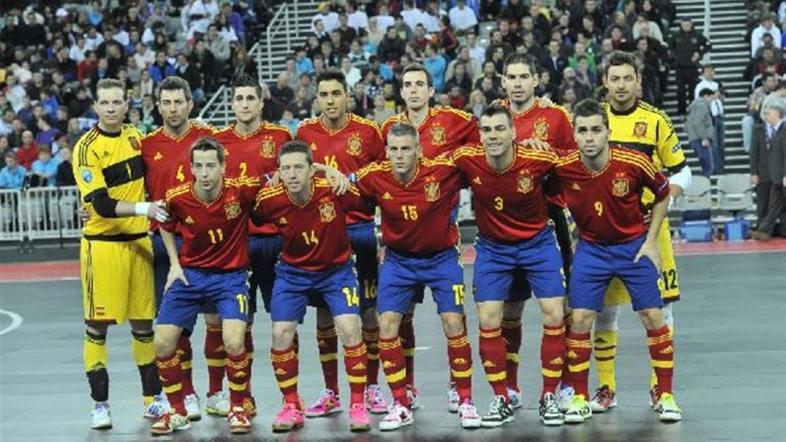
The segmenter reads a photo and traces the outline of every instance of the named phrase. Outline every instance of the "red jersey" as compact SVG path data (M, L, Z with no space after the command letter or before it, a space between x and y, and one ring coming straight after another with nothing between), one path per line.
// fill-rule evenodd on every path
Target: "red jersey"
M582 162L580 152L575 152L561 159L555 169L555 176L558 189L563 195L578 226L580 237L586 241L598 243L620 243L630 241L645 233L647 228L643 220L643 213L640 206L641 194L644 188L651 190L658 202L669 195L669 183L666 177L656 169L649 157L642 153L617 146L610 146L609 164L600 172L592 172L586 169Z
M574 136L571 116L564 107L556 105L541 107L539 99L535 98L531 107L526 111L519 113L513 113L513 121L516 133L514 140L520 142L525 139L535 138L549 143L552 148L560 155L566 155L578 149ZM508 99L501 99L498 104L510 109L510 103Z
M469 182L472 189L474 210L479 232L484 238L499 242L516 242L532 238L546 226L548 220L545 195L543 185L544 178L557 164L559 158L554 152L533 150L514 144L514 162L502 172L498 172L489 165L484 147L477 144L459 148L453 155L454 161Z
M191 120L188 131L180 138L172 138L162 127L149 134L142 139L141 146L142 159L145 166L145 187L149 200L164 200L167 191L186 183L190 183L193 179L190 164L190 148L195 141L205 136L212 136L216 132L214 128ZM155 230L159 227L157 222L151 220L151 229Z
M455 223L451 223L451 213L455 205L459 191L466 184L459 170L449 158L441 157L433 160L422 159L412 180L408 184L400 183L394 176L389 162L373 163L357 172L357 185L363 195L374 199L382 213L382 234L385 245L400 252L423 255L430 255L456 246L458 239L458 229Z
M438 106L430 108L426 119L417 127L419 134L419 141L425 158L433 158L445 153L449 154L462 145L476 143L480 141L477 118L466 112L449 107ZM399 122L409 122L408 113L403 113L390 117L384 122L382 129L383 139L386 139L392 125Z
M266 122L262 122L259 128L254 133L247 135L241 135L236 132L234 124L216 133L215 138L224 146L226 153L226 176L232 178L256 177L261 179L266 174L274 174L278 167L277 159L281 146L292 138L288 130L283 126ZM269 223L259 226L249 222L250 235L274 235L279 232L274 223Z
M166 191L166 202L170 221L161 225L164 230L182 235L183 244L179 252L180 266L227 271L245 269L248 265L248 225L250 212L261 183L258 178L244 178L240 179L225 179L223 188L218 198L209 204L198 199L194 193L192 181Z
M347 210L358 210L363 202L356 188L352 187L346 194L340 197L334 194L326 179L317 178L312 181L312 195L308 202L301 206L291 200L283 184L261 190L257 196L252 218L257 222L274 222L283 236L282 261L297 268L310 271L324 271L345 264L352 254L346 228L345 218Z
M305 120L298 128L295 138L310 144L314 160L333 167L346 174L353 173L374 161L382 161L385 157L385 145L382 139L380 129L374 122L349 113L345 127L334 130L330 130L324 126L320 117ZM346 220L346 224L353 224L357 222L373 220L373 207L368 207L364 212L355 211L349 212Z

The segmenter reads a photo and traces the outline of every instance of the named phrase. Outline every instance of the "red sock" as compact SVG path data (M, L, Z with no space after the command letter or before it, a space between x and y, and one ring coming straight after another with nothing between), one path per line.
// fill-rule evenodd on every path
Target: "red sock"
M246 353L248 356L249 362L247 370L248 372L248 389L247 389L249 397L253 396L252 393L251 383L252 375L252 369L254 357L254 349L252 329L252 323L248 323L246 331L244 345Z
M578 333L571 331L568 335L566 341L568 365L570 374L570 382L574 389L577 395L582 395L589 401L588 385L589 363L592 348L590 336L590 332L582 333Z
M550 326L544 324L541 349L541 357L543 384L541 399L545 393L555 393L556 390L562 376L563 365L565 362L565 329L564 325Z
M362 341L354 346L344 346L344 360L347 377L350 386L351 398L351 404L363 404L365 390L367 383L367 377L368 365L366 344Z
M163 387L163 390L166 394L171 406L178 414L187 415L184 403L184 396L182 380L183 376L183 371L180 359L177 350L167 357L156 357L156 363L160 379Z
M178 354L181 364L181 368L183 372L182 381L182 390L184 395L195 394L192 378L192 361L193 355L190 337L181 334L178 341L176 351Z
M293 345L285 350L276 350L271 348L271 359L274 372L281 392L284 397L285 402L294 404L300 408L300 399L297 391L298 377L298 358Z
M506 356L507 386L513 390L520 391L518 383L518 372L520 360L520 350L522 338L522 322L520 318L516 320L503 320L501 325L502 331L502 335L504 339L506 347Z
M339 395L338 380L338 339L336 330L334 324L327 328L321 328L317 327L317 337L320 361L322 369L325 384L325 388L330 389L338 396Z
M472 394L471 388L472 360L471 348L465 330L460 335L448 338L448 354L450 361L451 374L455 381L461 404L467 400L471 400Z
M407 382L406 373L406 364L400 338L396 337L391 339L387 339L380 337L379 342L380 357L383 362L383 368L387 382L392 392L394 399L404 406L409 406L409 399L406 389Z
M367 385L374 385L378 384L379 360L379 349L378 345L379 335L379 327L371 329L362 328L363 339L366 345L368 362L367 373Z
M230 393L230 397L231 407L243 407L243 400L248 397L248 385L250 360L247 353L244 351L236 355L227 354L226 363L226 369L227 377Z
M651 364L657 377L659 394L668 393L672 393L674 358L674 346L671 332L666 324L662 327L655 330L647 330L649 352L651 357Z
M509 402L506 379L506 352L505 343L501 333L501 328L485 329L481 328L479 335L479 351L487 378L494 392L495 396L503 396Z
M467 329L466 322L466 314L462 315L462 320L464 333L466 334ZM454 375L452 371L451 370L450 377L450 383L454 385L458 382Z
M560 383L561 388L568 386L572 387L570 376L570 371L568 365L568 360L567 355L563 358L564 360L562 367L562 374L561 378ZM565 336L568 336L570 332L570 314L566 314L563 319L563 321L565 328Z
M399 330L399 335L401 338L401 343L405 360L406 370L406 384L414 387L415 381L414 359L415 343L414 326L412 316L405 315L402 320Z
M222 328L219 326L208 325L205 337L204 354L208 369L209 381L208 396L222 391L227 355L223 345Z

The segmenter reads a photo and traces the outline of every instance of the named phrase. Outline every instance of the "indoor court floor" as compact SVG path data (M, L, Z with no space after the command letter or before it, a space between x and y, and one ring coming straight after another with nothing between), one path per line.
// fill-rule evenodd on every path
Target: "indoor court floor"
M527 304L520 376L524 395L524 408L516 413L514 422L499 429L461 430L457 416L445 411L445 387L448 380L446 345L431 299L418 308L415 324L417 340L416 379L423 408L416 412L414 426L390 433L381 433L375 426L370 433L350 434L346 411L327 418L308 419L304 428L290 434L274 435L269 427L281 401L268 360L269 322L260 315L255 326L256 358L254 366L253 390L260 412L250 436L229 436L224 419L205 417L188 431L155 440L275 440L298 441L326 440L387 441L495 441L561 440L572 441L785 441L786 433L786 246L783 242L772 250L757 251L744 247L695 249L678 257L683 299L674 307L676 356L675 395L685 415L681 423L662 425L647 404L649 361L642 327L631 310L622 310L617 362L619 408L594 417L583 425L546 428L537 421L537 396L540 386L539 353L541 322L535 303ZM89 429L90 400L82 362L81 299L79 281L73 278L73 262L51 268L0 265L0 441L149 441L149 421L143 420L138 372L132 360L128 325L113 327L108 336L111 408L115 427L110 431L98 432ZM314 400L323 387L314 338L314 316L312 312L301 328L300 391L306 401ZM468 294L469 327L474 356L474 399L480 413L485 413L492 396L477 355L477 325L475 307ZM194 336L194 380L198 392L204 393L208 379L201 351L205 326L199 325ZM466 281L471 281L472 265L466 265ZM348 388L341 373L341 387L346 395Z

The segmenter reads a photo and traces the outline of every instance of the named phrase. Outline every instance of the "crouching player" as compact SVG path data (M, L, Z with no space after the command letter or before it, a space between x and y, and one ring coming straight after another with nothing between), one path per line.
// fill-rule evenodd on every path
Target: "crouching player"
M644 154L608 144L608 120L604 109L595 100L584 100L574 109L574 134L580 150L562 158L555 169L556 189L562 193L578 225L580 238L571 274L570 286L571 328L566 340L569 377L576 393L565 415L565 423L580 423L592 416L588 392L589 361L592 348L590 334L596 313L603 308L604 295L613 277L620 278L630 294L633 304L646 330L652 366L658 379L659 396L656 408L662 421L677 421L682 418L672 393L674 349L671 333L662 313L663 302L658 285L661 260L657 245L659 229L667 211L669 191L669 182ZM656 203L652 209L652 220L648 228L639 205L641 191L646 188L654 194Z
M191 148L190 159L194 181L171 189L165 194L171 221L162 225L162 237L170 262L170 268L155 331L156 358L160 377L173 410L152 424L151 433L157 435L190 428L182 387L183 375L180 358L175 346L183 330L191 331L203 304L210 301L217 306L222 322L223 342L226 353L226 372L230 389L230 411L227 417L231 433L248 433L251 428L250 417L242 404L248 393L249 358L244 346L248 306L247 292L248 242L248 224L250 211L259 187L259 178L224 179L226 165L224 147L212 138L206 137L196 141ZM183 244L178 257L174 235L176 231L182 234Z

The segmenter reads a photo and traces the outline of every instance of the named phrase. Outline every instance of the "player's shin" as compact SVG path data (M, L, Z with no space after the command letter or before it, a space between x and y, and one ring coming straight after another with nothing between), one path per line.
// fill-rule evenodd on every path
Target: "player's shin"
M192 378L192 366L193 352L190 339L190 333L184 330L177 342L177 351L183 373L182 380L182 387L184 395L195 394Z
M208 395L213 395L223 390L223 381L227 356L222 335L222 327L219 325L208 325L206 332L204 346L204 354L207 366L209 379Z
M182 416L188 416L184 403L185 393L183 387L183 378L184 374L180 357L180 352L176 345L180 332L180 328L170 325L158 325L156 328L155 343L156 349L156 362L161 383L170 405L174 411Z
M318 313L317 330L316 334L318 346L320 362L326 389L331 389L337 397L339 393L338 380L338 337L335 325L329 311L326 309L319 308Z
M595 331L593 340L594 350L594 355L598 376L600 386L608 386L612 392L616 391L615 361L618 335L617 314L618 306L605 306L597 316L595 324Z
M154 335L153 330L148 331L132 331L132 352L134 359L139 371L142 387L144 400L144 404L148 405L155 400L154 396L159 395L162 388L156 366Z
M401 338L402 351L405 359L406 371L406 384L409 385L414 386L415 380L415 371L414 367L415 349L416 343L414 331L414 314L407 313L402 319L399 331L399 335Z
M450 364L451 374L455 380L460 402L471 401L472 397L471 385L472 365L472 360L471 347L467 336L466 331L463 327L463 315L460 313L442 313L443 326L447 336L448 355Z
M87 329L85 335L83 345L83 356L85 369L90 387L92 399L96 402L106 402L108 399L109 387L109 381L107 369L108 357L106 346L106 334L105 330L101 333Z
M224 330L223 337L223 341L226 352L226 369L227 377L230 393L230 402L233 409L237 407L242 408L244 399L248 396L248 386L250 361L247 353L244 347L246 325L245 321L239 320L225 320L223 326Z

